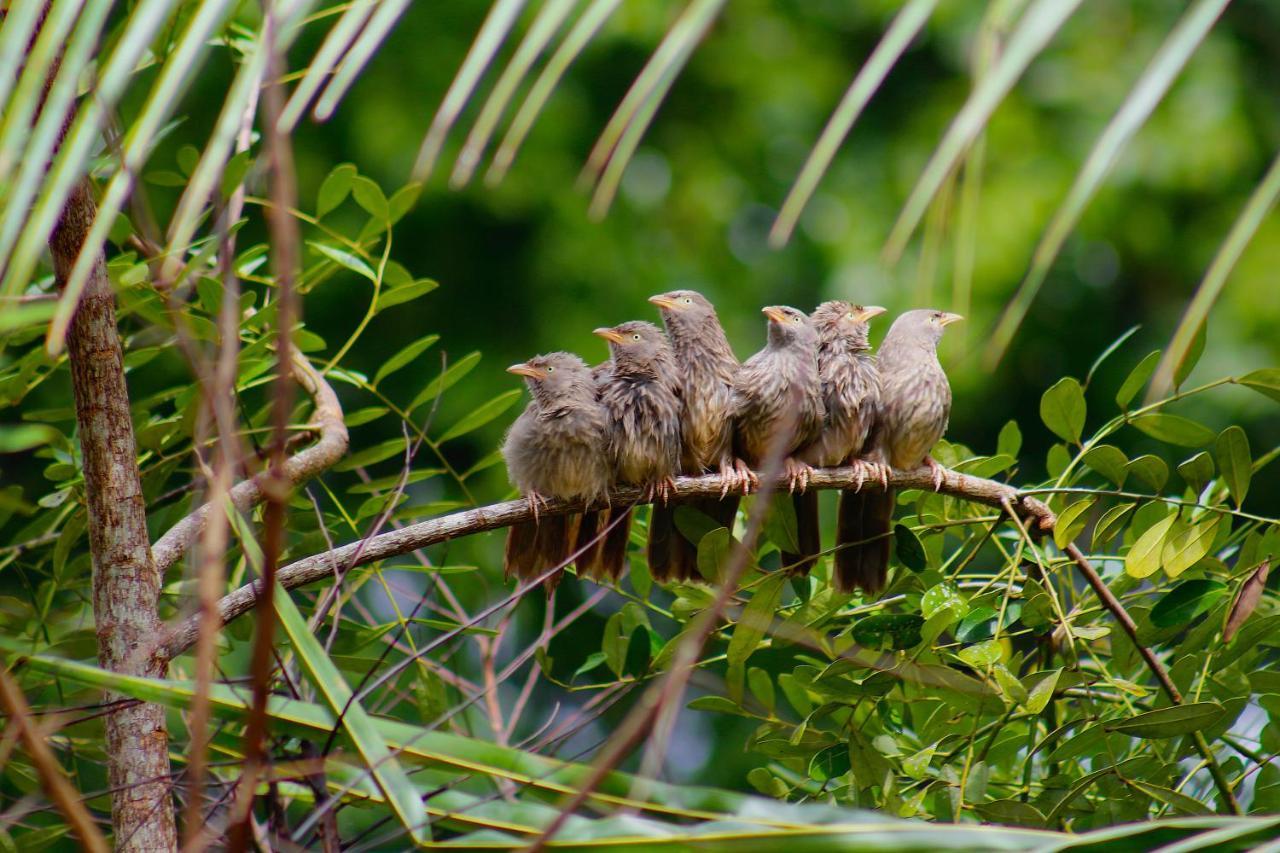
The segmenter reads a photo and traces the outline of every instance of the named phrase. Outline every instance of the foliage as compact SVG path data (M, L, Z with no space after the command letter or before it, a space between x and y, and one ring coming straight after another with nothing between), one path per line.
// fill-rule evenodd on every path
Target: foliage
M341 6L239 4L94 1L50 6L51 25L11 87L0 132L0 254L5 256L0 344L0 591L4 658L49 729L58 758L96 817L108 816L103 690L166 706L178 770L189 758L198 696L212 703L205 812L220 827L246 753L252 625L236 619L218 636L217 684L201 686L191 651L172 661L170 680L128 678L96 668L88 522L63 336L74 300L59 294L42 252L49 227L82 173L93 178L119 318L153 541L207 498L220 446L240 479L262 470L268 452L283 280L268 214L281 206L258 95L270 78L293 83L280 124L294 143L302 192L287 214L300 230L295 345L341 399L352 452L289 498L282 563L508 494L493 447L522 397L498 366L538 348L584 346L590 327L678 280L711 292L735 341L747 341L757 303L850 294L899 306L942 299L985 322L1004 316L989 352L1012 346L996 373L945 353L957 389L956 424L934 457L957 471L1010 483L1048 502L1058 525L1043 538L980 503L921 491L900 492L890 589L874 599L836 595L826 562L803 580L775 571L795 521L775 505L729 609L698 656L692 712L645 741L642 776L666 768L674 784L611 771L556 836L571 846L777 848L1054 849L1093 844L1250 844L1278 835L1274 818L1207 816L1230 808L1220 778L1251 815L1280 811L1279 606L1267 571L1280 546L1272 465L1280 371L1274 367L1273 202L1279 187L1266 124L1248 104L1251 13L1200 0L1181 14L1139 2L1117 23L1109 11L1057 2L735 8L735 4L495 4L489 13L411 9L396 0ZM643 561L644 514L634 530L630 575L608 590L567 578L553 598L508 596L498 577L499 534L470 537L345 571L336 583L278 592L265 824L310 846L335 811L340 838L378 849L434 839L501 848L522 844L554 823L562 797L585 783L591 751L665 674L713 596L706 585L655 585ZM65 842L66 822L39 799L40 773L25 752L8 753L1 787L9 845L33 850ZM227 507L231 536L220 593L242 586L264 569L264 509ZM721 578L746 527L709 529L688 518L705 578ZM190 614L203 576L200 547L165 576L165 620ZM212 377L228 316L235 327L234 425L219 424ZM425 184L433 165L466 185L492 146L502 187L447 195ZM424 87L444 98L416 159L404 98ZM1135 637L1075 574L1075 541L1136 624ZM847 55L870 56L885 38L805 168L803 152L852 73ZM287 429L290 453L315 439L314 400L298 399ZM1176 333L1168 269L1187 285L1205 277ZM591 202L567 194L581 150L604 127L587 165ZM898 253L917 247L895 282L874 257L882 238ZM0 38L15 46L35 4L17 4ZM60 148L61 115L90 78L93 86ZM38 91L62 42L67 48L42 114ZM448 140L474 100L477 121L457 152ZM786 253L764 253L769 228L796 232ZM486 65L511 55L503 76L479 98ZM1163 664L1184 701L1171 702L1146 654ZM772 211L803 166L800 190L775 224ZM337 123L318 131L302 122L309 107ZM305 64L271 70L292 45Z

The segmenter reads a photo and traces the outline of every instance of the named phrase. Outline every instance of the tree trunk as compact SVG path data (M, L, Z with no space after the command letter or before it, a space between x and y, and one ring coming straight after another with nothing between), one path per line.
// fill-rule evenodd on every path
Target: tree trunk
M164 674L163 657L145 651L154 648L160 627L158 604L161 579L153 564L114 306L114 296L100 249L99 257L73 318L67 341L83 464L93 567L93 599L100 663L106 670L156 678ZM176 849L174 810L170 796L168 738L164 710L156 704L133 704L112 712L104 719L115 844L117 850L163 851ZM95 215L96 205L86 183L71 196L49 241L59 286L63 285Z

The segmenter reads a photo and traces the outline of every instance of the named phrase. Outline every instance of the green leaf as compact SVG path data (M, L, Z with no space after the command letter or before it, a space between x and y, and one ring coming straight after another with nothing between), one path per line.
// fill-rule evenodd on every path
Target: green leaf
M420 297L437 289L439 283L430 279L418 279L392 288L383 290L378 297L375 309L375 315L391 307L405 303Z
M373 269L364 261L352 253L340 248L317 242L309 241L308 245L327 258L343 267L360 275L372 282L377 280L377 276Z
M1181 736L1204 730L1210 726L1222 716L1225 710L1222 705L1215 702L1201 702L1168 707L1140 714L1128 719L1106 724L1106 730L1141 739L1161 739Z
M1209 428L1184 417L1162 413L1147 413L1134 418L1128 422L1148 435L1166 443L1187 447L1198 447L1206 445L1215 439L1214 433Z
M1248 492L1252 473L1252 463L1248 438L1239 426L1230 426L1222 431L1218 436L1215 443L1215 454L1222 478L1237 508L1241 506Z
M1094 376L1103 363L1122 346L1125 342L1140 330L1140 325L1133 325L1103 350L1101 354L1095 359L1086 375L1084 386L1087 387L1091 385Z
M447 368L429 383L414 399L408 408L409 413L425 403L434 402L442 393L462 379L474 368L481 358L481 352L471 352Z
M1147 796L1185 814L1196 816L1205 816L1213 814L1213 810L1196 799L1169 788L1157 785L1134 778L1125 777L1124 782Z
M471 432L495 419L508 409L524 393L519 389L512 389L483 404L458 421L438 439L439 445Z
M1280 401L1280 368L1271 367L1259 369L1249 373L1239 379L1239 383L1270 397L1275 400Z
M1178 465L1177 469L1179 473L1195 493L1199 494L1213 477L1216 469L1212 457L1206 450L1196 454Z
M1209 553L1216 535L1220 517L1216 514L1196 524L1173 530L1167 537L1163 547L1161 561L1168 576L1176 578L1184 571L1197 563Z
M985 821L989 823L1002 824L1032 828L1042 828L1045 824L1045 815L1033 805L1013 799L1002 799L973 805L974 811Z
M364 176L354 175L351 181L351 192L357 203L367 212L376 219L385 221L390 219L390 211L389 204L381 188L372 180Z
M358 452L341 460L334 466L333 471L349 471L361 467L366 467L383 461L399 454L403 455L406 450L406 440L402 437L395 437L365 448Z
M927 619L946 609L953 611L953 620L960 620L967 614L969 607L967 602L962 596L954 585L948 582L943 582L932 587L921 597L921 614Z
M1086 404L1082 388L1074 377L1064 377L1043 394L1040 404L1040 415L1046 426L1055 434L1066 441L1073 443L1079 443L1086 417Z
M1158 521L1143 533L1134 544L1125 558L1125 570L1128 575L1137 578L1146 578L1158 571L1161 564L1161 555L1166 535L1178 517L1177 512L1172 512L1162 520Z
M433 345L439 340L439 334L429 334L418 339L403 348L384 363L377 371L372 384L376 387L383 379L414 361L420 354Z
M1048 672L1034 673L1024 679L1024 685L1028 690L1027 700L1022 704L1029 714L1040 714L1046 709L1054 694L1063 669L1059 668Z
M798 524L794 502L786 494L771 503L764 526L764 537L784 552L797 555L800 550L798 539Z
M743 610L730 638L727 653L727 660L730 666L743 666L765 635L777 610L787 578L783 573L775 573L767 577L757 586L751 599Z
M750 667L747 672L747 682L752 694L764 707L771 716L775 712L776 698L772 679L767 671L759 667Z
M1159 493L1167 482L1169 473L1167 464L1160 458L1150 454L1136 457L1127 464L1126 469L1139 479L1155 493Z
M731 550L732 545L730 531L724 527L718 527L707 532L698 540L696 565L700 575L710 584L718 583Z
M317 195L316 216L322 218L342 203L347 197L351 191L352 183L357 174L357 169L353 164L345 163L334 167L322 182Z
M809 777L819 782L826 782L848 773L852 768L849 746L844 743L838 743L821 750L813 755L808 766L808 773Z
M1003 659L1004 651L1002 643L998 640L992 639L962 649L958 652L958 656L969 665L979 669L998 663Z
M1176 366L1174 372L1174 386L1179 388L1195 367L1203 353L1206 341L1206 324L1202 323L1195 332L1186 351Z
M431 837L424 806L414 786L369 716L283 587L277 583L273 598L276 612L300 662L334 714L341 716L342 723L377 785L381 790L404 827L418 844L426 844Z
M1064 509L1058 516L1053 535L1055 544L1061 549L1074 540L1083 529L1087 521L1086 515L1096 502L1095 498L1090 497L1077 501Z
M1129 461L1125 454L1117 447L1110 445L1103 444L1093 447L1083 455L1082 460L1084 464L1104 477L1118 488L1122 488L1128 472L1127 467Z
M1194 579L1183 582L1162 596L1153 607L1149 615L1150 623L1159 628L1167 628L1187 624L1210 609L1227 592L1227 585L1219 581L1207 579Z
M852 635L854 641L860 645L875 649L882 648L887 644L892 650L905 650L918 645L922 639L921 630L925 622L924 617L913 614L880 614L864 618L853 626Z
M996 455L1006 455L1017 458L1022 444L1022 436L1019 427L1015 420L1009 420L998 433Z
M1117 404L1124 411L1147 383L1154 371L1159 361L1161 353L1158 349L1150 353L1141 360L1131 371L1122 384L1115 397Z
M57 440L61 434L56 428L46 424L19 424L15 425L0 425L0 453L14 453L26 451L49 443Z
M705 711L730 714L740 716L751 716L737 704L726 697L711 695L696 698L687 703L686 707L692 710Z
M927 567L927 556L923 545L917 534L911 528L903 524L899 523L894 525L894 538L897 557L902 564L912 571L917 572L924 571Z

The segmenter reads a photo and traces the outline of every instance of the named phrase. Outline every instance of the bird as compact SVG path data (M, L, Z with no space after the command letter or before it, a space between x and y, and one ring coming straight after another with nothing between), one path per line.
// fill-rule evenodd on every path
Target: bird
M607 451L607 414L598 399L591 371L579 356L564 352L551 352L508 367L506 371L524 377L532 398L507 433L502 451L510 479L528 503L535 520L515 525L509 529L504 561L505 576L526 579L539 576L549 568L568 563L574 552L576 516L539 517L539 510L545 507L548 498L598 500L606 497L610 479ZM560 577L558 573L545 581L548 591L553 590Z
M797 452L797 459L814 467L829 467L850 463L858 469L859 487L864 476L887 477L876 464L859 459L873 422L880 395L880 379L869 341L869 320L886 312L883 307L855 305L840 299L820 304L810 316L818 336L818 367L824 412L822 429L817 439ZM821 550L818 499L816 492L807 491L792 496L796 514L800 562L792 570L803 575L810 570ZM854 491L841 495L841 505L857 503ZM835 565L839 573L843 550L836 550Z
M772 453L781 453L784 473L791 493L805 490L812 468L793 455L819 438L824 416L817 356L818 348L817 334L809 317L803 312L789 306L770 306L761 310L769 318L767 345L743 364L735 380L733 396L735 468L742 490L746 492L759 484L755 472ZM784 565L788 565L791 556L784 550Z
M681 407L673 352L665 333L651 322L631 321L615 326L595 329L593 333L609 342L610 360L596 368L597 395L606 417L607 455L614 484L642 487L643 500L668 502L680 464L681 440ZM616 579L622 571L629 534L631 507L611 509L600 557L588 563L588 574ZM666 551L666 542L650 539L648 551L651 564L656 551Z
M682 404L681 418L682 434L680 473L695 476L718 471L723 484L721 500L700 498L689 501L684 505L705 515L717 525L732 530L739 501L738 496L726 494L735 481L733 465L733 423L732 416L733 382L740 366L711 303L701 294L692 290L682 289L652 296L648 301L658 307L673 350ZM670 543L665 554L657 549L649 565L656 580L690 581L702 578L697 569L696 546L676 528L674 506L653 506L649 535Z
M935 491L942 487L943 470L929 454L947 429L952 398L948 379L938 359L937 348L945 327L964 318L957 314L930 309L919 309L906 312L895 319L880 348L877 360L881 383L880 403L867 460L904 471L926 466L931 470ZM837 535L839 541L865 543L848 547L845 567L836 573L835 582L844 592L859 587L872 594L883 588L886 579L894 497L893 489L887 488L864 497L859 517L841 517Z

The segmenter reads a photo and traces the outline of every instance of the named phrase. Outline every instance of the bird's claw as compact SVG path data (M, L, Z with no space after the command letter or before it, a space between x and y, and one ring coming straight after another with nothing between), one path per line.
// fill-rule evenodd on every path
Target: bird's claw
M656 503L660 497L664 505L668 504L671 494L676 490L675 479L669 476L648 484L642 496L645 502Z
M743 495L750 495L752 488L758 488L758 478L743 459L735 459L733 464L735 473L736 486L741 490Z
M794 494L797 488L803 493L807 489L812 472L812 468L808 465L789 457L784 461L784 470L787 480L789 493Z
M529 492L525 497L528 506L534 520L535 524L539 522L539 508L546 509L549 505L547 499L536 492Z
M945 469L930 456L925 456L925 466L930 470L933 487L935 492L940 492L944 481Z

